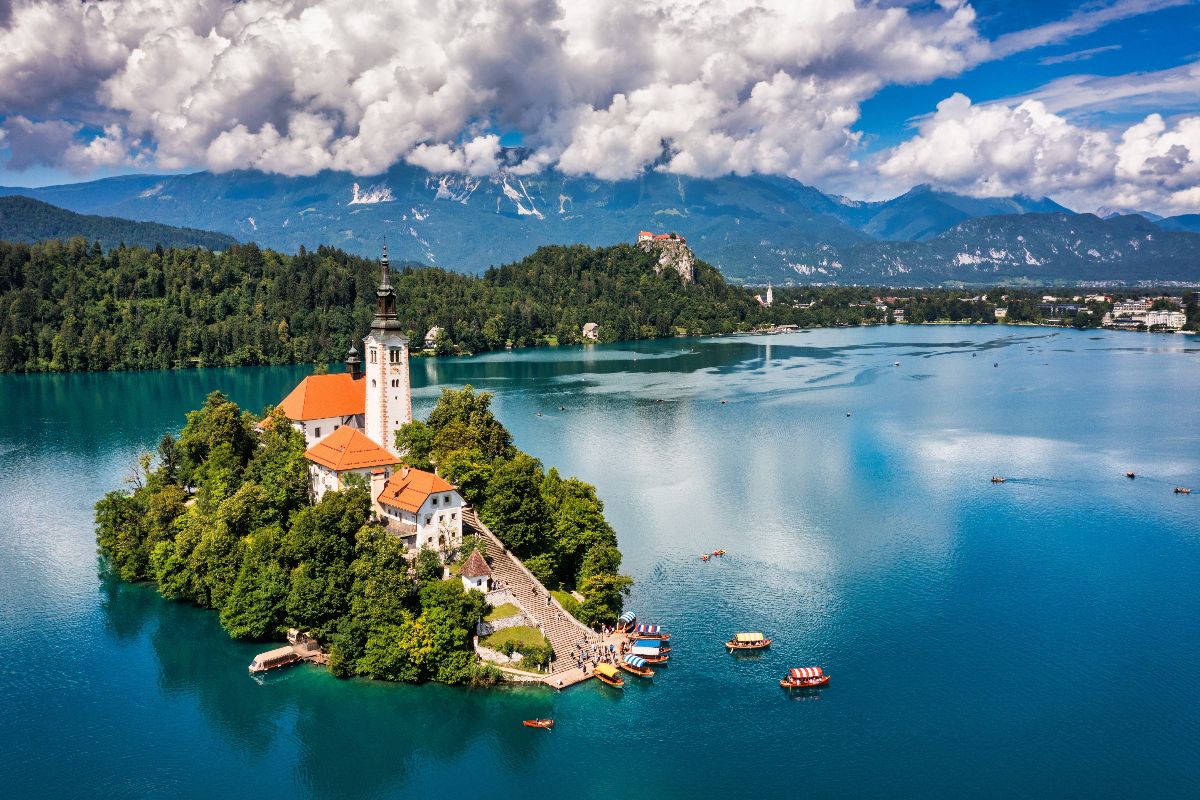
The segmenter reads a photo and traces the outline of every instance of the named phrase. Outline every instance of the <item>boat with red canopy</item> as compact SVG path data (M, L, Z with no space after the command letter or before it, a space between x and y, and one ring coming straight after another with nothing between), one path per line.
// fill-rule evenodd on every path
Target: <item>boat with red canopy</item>
M531 720L524 720L523 725L527 727L546 729L552 729L554 726L554 719L533 719Z
M634 630L627 631L629 638L644 639L649 639L665 641L671 639L671 634L663 630L661 626L656 624L638 624Z
M822 667L802 667L790 669L788 673L780 682L780 686L785 689L802 688L814 688L827 685L829 681L829 676L823 673Z

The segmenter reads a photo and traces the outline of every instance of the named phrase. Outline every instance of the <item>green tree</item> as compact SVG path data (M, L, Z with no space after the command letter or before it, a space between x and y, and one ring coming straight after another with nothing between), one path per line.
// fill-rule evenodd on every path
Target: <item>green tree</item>
M539 489L544 478L540 462L522 452L496 469L488 485L486 501L480 511L481 518L509 548L520 556L533 554L545 549L551 530L549 511Z

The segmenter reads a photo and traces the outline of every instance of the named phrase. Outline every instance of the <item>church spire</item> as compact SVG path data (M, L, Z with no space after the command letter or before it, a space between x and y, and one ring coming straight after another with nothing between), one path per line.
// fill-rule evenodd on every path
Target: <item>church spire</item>
M371 329L400 328L397 321L395 292L390 282L390 272L386 242L383 246L382 256L380 260L380 283L376 293L377 297L377 307Z

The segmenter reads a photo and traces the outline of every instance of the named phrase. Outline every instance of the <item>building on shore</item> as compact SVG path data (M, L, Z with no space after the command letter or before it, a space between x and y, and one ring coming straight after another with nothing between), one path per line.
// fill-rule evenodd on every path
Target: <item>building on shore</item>
M597 323L593 322L587 322L582 326L581 333L582 338L588 341L597 341L599 337L599 327Z
M408 341L398 318L385 245L380 264L380 283L376 293L376 309L368 335L363 340L363 359L354 347L348 353L345 373L307 376L280 402L279 409L305 437L311 495L316 503L329 491L338 491L355 485L368 487L376 516L411 549L429 546L447 552L461 545L463 499L454 486L436 474L405 466L396 442L396 431L412 420Z

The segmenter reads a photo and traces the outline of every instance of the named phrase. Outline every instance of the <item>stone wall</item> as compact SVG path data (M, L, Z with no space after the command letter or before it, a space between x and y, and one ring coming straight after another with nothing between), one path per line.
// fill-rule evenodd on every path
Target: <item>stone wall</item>
M535 627L531 621L523 614L520 613L513 616L489 621L480 621L477 625L477 632L480 637L486 637L497 631L524 625Z

